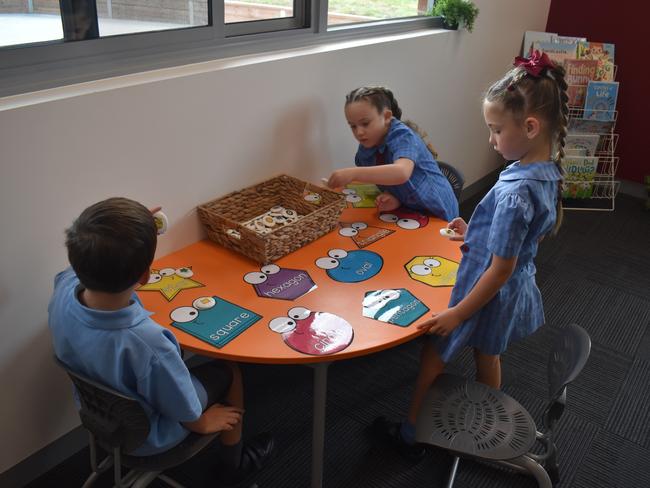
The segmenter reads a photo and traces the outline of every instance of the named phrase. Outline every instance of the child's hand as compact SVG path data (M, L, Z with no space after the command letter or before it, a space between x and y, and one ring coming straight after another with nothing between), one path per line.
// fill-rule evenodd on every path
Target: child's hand
M332 173L326 185L331 188L340 188L346 185L354 180L354 172L355 168L346 168L337 170Z
M206 418L206 423L210 432L229 431L231 430L241 421L243 410L236 407L226 406L219 404L214 404L207 408L203 414Z
M450 308L437 314L433 314L432 318L417 326L418 329L425 330L427 334L435 334L444 337L448 335L461 323L461 319L458 316L455 308Z
M152 215L161 210L162 210L162 207L160 206L155 206L157 207L150 208L149 211L150 211Z
M458 217L448 223L447 228L448 228L454 231L456 235L450 238L450 240L457 241L464 241L464 238L468 225L462 218Z
M383 192L376 197L375 203L377 207L379 212L391 211L396 209L400 207L401 203L396 197L391 194L387 192Z

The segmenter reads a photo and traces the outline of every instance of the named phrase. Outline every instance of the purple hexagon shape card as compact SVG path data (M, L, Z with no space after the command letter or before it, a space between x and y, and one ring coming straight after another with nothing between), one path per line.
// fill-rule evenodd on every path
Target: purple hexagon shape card
M294 300L314 290L317 286L307 271L288 268L281 268L275 264L271 264L261 267L260 271L246 273L244 277L244 281L252 285L257 295L264 298L273 298L285 300Z

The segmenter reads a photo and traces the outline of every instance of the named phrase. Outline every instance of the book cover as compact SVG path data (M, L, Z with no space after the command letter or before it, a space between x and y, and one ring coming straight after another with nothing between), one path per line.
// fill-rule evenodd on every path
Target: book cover
M615 111L619 82L590 81L587 86L587 90L585 98L584 113L583 118L594 120L613 121L615 118Z
M554 33L536 31L526 31L524 36L524 40L522 50L522 56L529 57L533 50L533 44L536 42L552 42L554 37L558 34Z
M582 148L566 148L565 146L565 156L587 156L587 152L586 149Z
M599 81L613 81L614 77L615 45L610 43L590 42L579 42L577 45L577 55L578 59L598 60L598 67L595 80Z
M594 156L599 145L600 135L596 134L568 134L565 141L565 154L570 150L579 150L584 153L583 156Z
M586 85L568 85L567 90L568 101L568 105L571 107L583 108L584 106L587 87Z
M601 59L613 62L615 61L615 45L611 43L593 42L578 42L578 59Z
M592 59L566 59L564 62L565 72L566 70L565 79L568 85L587 85L589 81L595 81L598 67L598 60Z
M547 54L550 59L557 64L562 65L566 59L577 59L577 48L578 44L568 43L559 43L538 41L533 43L533 51L538 50Z
M587 198L592 197L594 181L598 164L598 158L586 156L565 156L562 160L562 164L565 174L565 178L562 185L562 194L563 198Z
M610 134L614 126L614 121L591 120L582 118L570 118L568 124L568 134Z
M558 35L554 35L551 40L552 42L569 44L571 43L586 42L587 40L586 38L582 37L562 36Z
M567 89L568 101L569 106L582 108L584 106L588 81L595 80L598 67L598 61L591 59L566 59L564 62L565 71L566 71L565 79L568 85Z

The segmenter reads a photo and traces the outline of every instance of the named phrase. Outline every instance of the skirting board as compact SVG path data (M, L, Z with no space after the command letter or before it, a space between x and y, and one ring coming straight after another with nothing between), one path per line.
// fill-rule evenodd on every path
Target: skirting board
M88 433L83 427L79 426L74 429L30 456L0 475L0 486L4 488L20 488L46 473L75 454L88 445Z
M621 184L619 192L641 199L645 199L649 198L648 191L645 186L641 183L636 182L627 180L621 180Z

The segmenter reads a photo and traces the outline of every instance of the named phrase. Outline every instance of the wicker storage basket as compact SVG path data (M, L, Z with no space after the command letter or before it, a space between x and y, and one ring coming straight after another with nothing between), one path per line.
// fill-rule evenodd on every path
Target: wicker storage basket
M262 264L270 263L333 230L338 222L339 215L346 206L345 195L311 184L287 175L282 175L216 199L198 206L198 213L210 239L223 246L245 255ZM272 207L278 205L295 210L300 216L297 221L276 228L267 234L261 234L242 225L253 218L268 211ZM304 200L306 190L320 195L320 202L316 203Z

